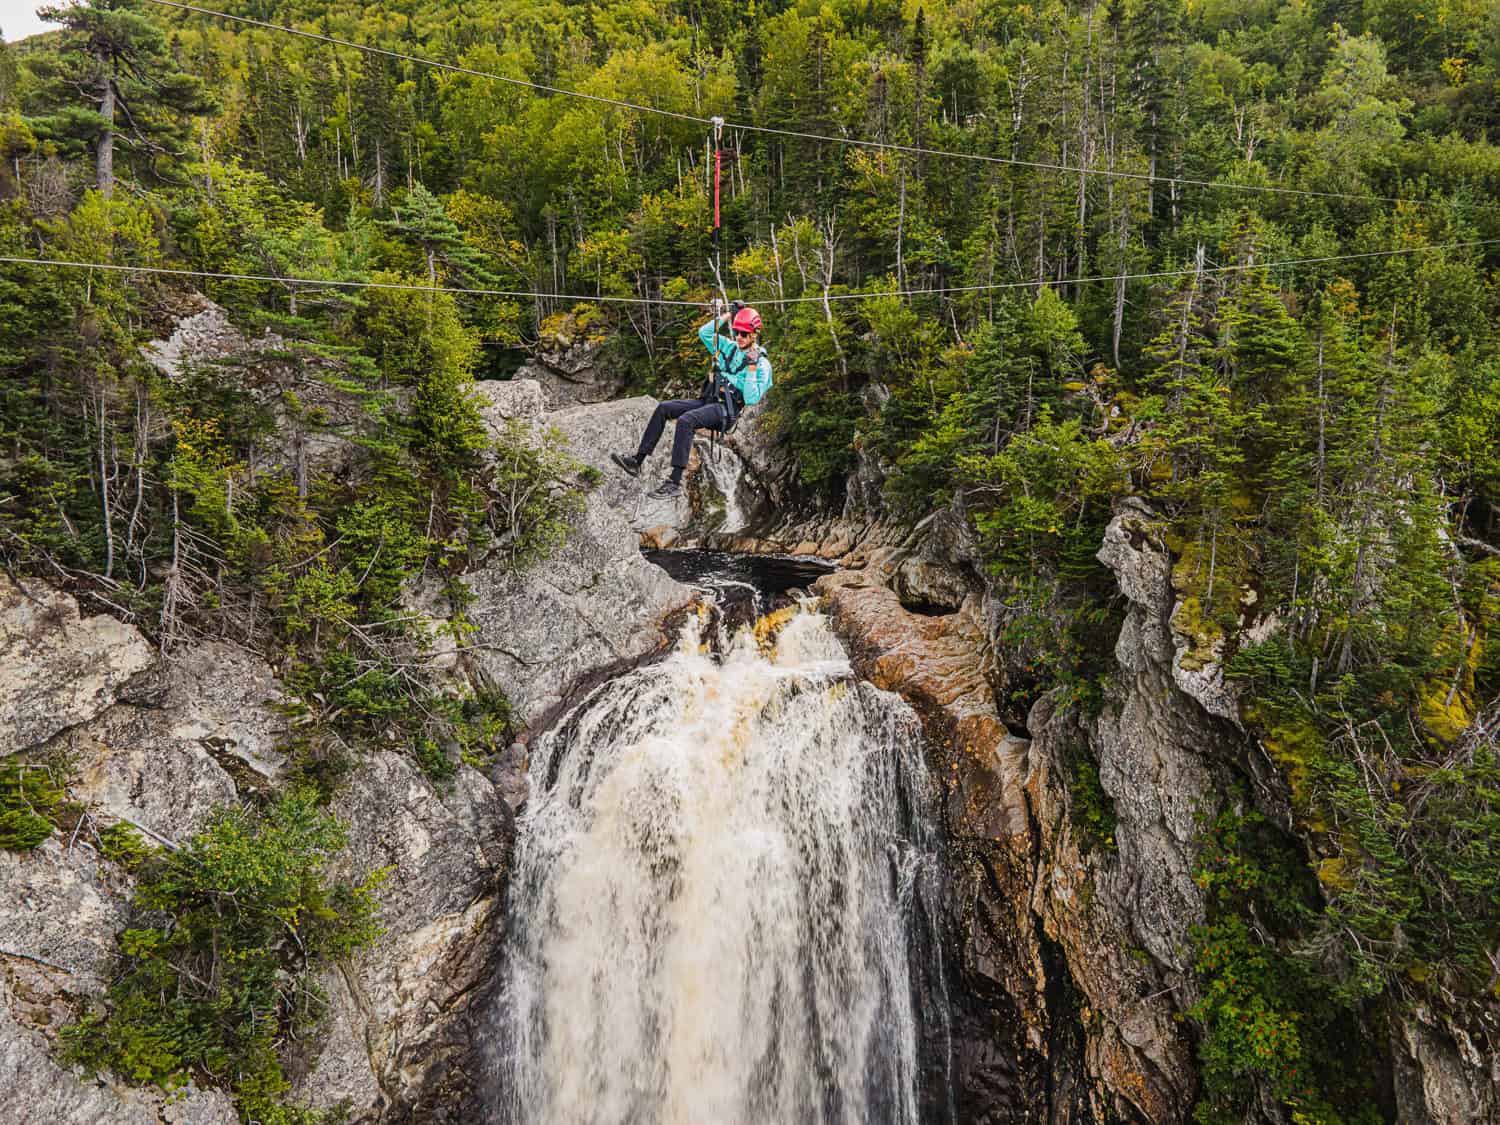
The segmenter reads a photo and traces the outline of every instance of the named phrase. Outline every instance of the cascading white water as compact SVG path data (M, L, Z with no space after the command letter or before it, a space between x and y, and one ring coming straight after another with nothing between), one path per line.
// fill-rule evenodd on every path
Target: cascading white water
M785 626L768 653L743 631L719 660L690 627L672 656L601 687L532 750L530 804L521 819L509 901L507 979L501 991L493 1119L508 1123L682 1125L915 1123L918 1116L918 1022L912 980L932 978L917 900L937 861L917 722L902 700L856 680L824 617L805 611Z
M723 499L724 511L722 522L711 529L720 533L731 533L743 530L749 522L740 504L740 487L745 465L738 455L730 450L715 447L711 442L700 441L697 446L703 468L714 488Z

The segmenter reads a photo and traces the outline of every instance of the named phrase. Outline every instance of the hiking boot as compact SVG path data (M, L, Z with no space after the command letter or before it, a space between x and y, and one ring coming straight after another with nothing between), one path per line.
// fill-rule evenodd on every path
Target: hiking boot
M680 483L667 478L647 495L656 499L674 499L680 494L681 488Z
M633 477L639 477L642 464L635 456L613 452L609 455L616 465Z

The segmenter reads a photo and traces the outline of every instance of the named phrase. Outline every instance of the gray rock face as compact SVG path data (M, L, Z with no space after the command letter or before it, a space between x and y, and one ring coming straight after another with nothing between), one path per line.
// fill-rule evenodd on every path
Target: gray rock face
M652 481L650 467L640 480L623 473L608 459L611 451L633 451L655 404L650 398L633 399L559 411L534 420L561 433L575 457L603 473L566 543L554 555L519 575L500 568L476 571L464 579L476 599L468 614L478 627L473 658L483 672L506 689L527 722L534 722L556 707L591 674L636 662L666 642L659 626L665 616L690 604L693 594L639 555L639 528L657 525L679 526L689 521L687 500L651 501L642 494Z
M424 1120L444 1120L445 1089L465 1085L468 1046L462 1027L475 993L491 973L503 934L499 921L500 894L513 831L510 814L489 780L463 766L450 792L438 792L405 757L380 752L365 762L335 803L334 811L349 828L350 842L338 873L353 879L383 867L391 872L380 890L380 920L387 932L373 947L322 979L330 1001L327 1042L297 1086L297 1094L317 1108L350 1102L354 1121L406 1120L414 1113Z
M0 850L0 1122L46 1122L50 1125L164 1125L231 1125L239 1119L228 1098L219 1092L189 1089L172 1100L158 1091L137 1090L103 1079L89 1079L56 1063L51 1046L59 1028L73 1018L72 999L101 992L107 982L115 949L115 933L125 925L129 882L83 842L70 847L55 837L28 854Z
M1099 764L1100 784L1116 805L1118 859L1100 883L1129 924L1132 936L1157 962L1178 974L1172 983L1186 988L1190 929L1204 920L1202 893L1191 878L1199 816L1211 813L1231 780L1227 770L1211 765L1217 748L1220 761L1232 759L1240 747L1225 748L1228 737L1193 699L1176 690L1171 665L1175 652L1168 622L1172 601L1170 556L1154 538L1147 513L1133 506L1124 508L1109 525L1098 558L1111 568L1131 605L1114 650L1121 682L1092 725L1091 742Z
M18 957L59 969L68 975L66 989L79 995L102 990L114 951L114 936L126 921L126 897L129 885L86 844L70 847L55 837L27 854L0 850L0 957Z
M574 406L600 403L617 398L623 386L620 374L601 360L601 348L606 339L591 334L571 312L556 318L549 318L537 358L517 371L515 379L536 382L544 394L548 409L558 410Z
M1029 720L1033 736L1026 789L1040 836L1030 905L1050 940L1056 943L1067 963L1067 972L1090 1014L1082 1061L1085 1074L1122 1120L1137 1116L1153 1122L1184 1121L1194 1098L1196 1075L1192 1047L1175 1017L1178 1006L1167 970L1150 959L1134 956L1133 918L1119 901L1116 888L1125 860L1089 852L1073 826L1071 785L1064 764L1073 744L1091 736L1074 718L1057 714L1049 697L1034 706Z
M1438 1018L1421 1006L1393 1027L1391 1048L1395 1064L1394 1087L1400 1121L1412 1125L1463 1125L1467 1123L1500 1121L1500 1056L1492 1044L1476 1043L1470 1033Z
M170 380L181 381L194 364L229 355L246 347L245 337L233 326L224 308L204 299L201 310L178 321L168 339L147 342L141 349L144 357Z
M225 310L201 296L202 310L178 322L168 339L148 342L141 349L143 357L175 383L189 378L195 370L213 370L218 378L234 381L274 417L273 439L251 448L249 462L257 470L289 469L303 482L313 467L339 471L355 451L347 434L368 423L369 415L357 397L337 386L340 373L327 361L288 362L277 355L288 347L287 339L270 332L248 339L231 323Z
M518 377L507 381L486 380L475 384L475 393L482 404L482 413L493 436L498 436L501 422L511 419L528 420L538 419L548 408L540 383L532 379Z
M0 758L40 743L62 730L92 718L110 705L116 692L133 676L153 663L154 651L137 630L107 616L81 617L75 599L33 581L25 593L8 579L0 579Z
M52 1125L236 1125L239 1119L228 1097L219 1091L203 1091L190 1087L172 1095L115 1085L104 1079L89 1079L59 1066L53 1059L44 1036L19 1024L11 1014L16 992L8 979L0 976L0 1121Z
M268 665L257 656L222 642L205 642L184 651L137 682L127 698L89 722L70 729L55 742L78 767L72 792L93 810L125 820L176 843L200 828L214 807L235 802L237 787L228 765L242 783L257 787L274 778L284 762L275 748L287 725L275 706L285 699Z

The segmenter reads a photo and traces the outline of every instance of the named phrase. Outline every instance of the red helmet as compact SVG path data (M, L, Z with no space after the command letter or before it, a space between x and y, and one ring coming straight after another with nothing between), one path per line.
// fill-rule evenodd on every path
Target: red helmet
M743 308L733 317L732 328L733 332L741 332L758 333L762 326L762 319L759 313L753 308L748 306Z

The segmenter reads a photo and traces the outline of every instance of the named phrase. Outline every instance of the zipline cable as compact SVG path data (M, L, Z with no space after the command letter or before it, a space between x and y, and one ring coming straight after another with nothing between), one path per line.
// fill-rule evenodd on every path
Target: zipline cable
M298 286L385 290L571 301L594 301L611 303L668 305L701 308L704 302L653 298L639 298L441 286L397 283L257 275L180 268L128 265L45 258L8 257L0 255L0 263L96 269L117 272L203 279L274 283Z
M840 301L899 296L923 296L1019 289L1031 289L1089 283L1160 279L1198 274L1215 274L1279 268L1499 245L1500 237L1384 250L1249 263L1120 274L1110 274L921 289L872 291L787 298L763 297L745 303L773 307L825 301ZM215 280L231 280L301 286L506 297L521 299L703 308L706 302L655 298L540 292L380 282L288 277L44 258L0 256L0 263L82 269Z
M728 128L749 132L916 155L967 160L1060 173L1245 192L1429 207L1446 206L1441 201L1247 184L1079 166L844 137L726 121ZM157 5L282 33L366 53L543 92L704 125L712 125L716 119L678 112L526 80L424 57L187 3L182 0L149 0Z

